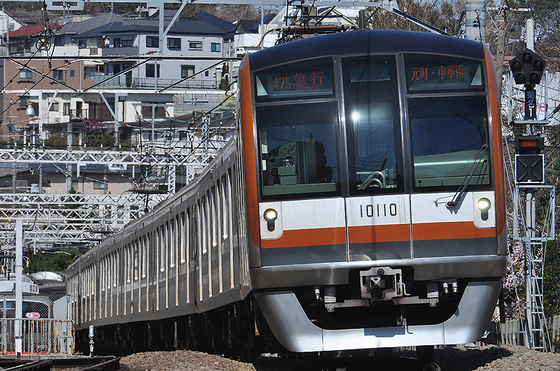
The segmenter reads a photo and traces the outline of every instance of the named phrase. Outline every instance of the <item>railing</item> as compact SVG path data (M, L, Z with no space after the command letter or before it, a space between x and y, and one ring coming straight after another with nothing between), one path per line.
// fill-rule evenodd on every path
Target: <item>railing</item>
M122 88L126 87L131 88L150 88L148 89L156 88L156 78L129 78L125 75L121 75L111 78L111 74L106 75L92 75L87 78L93 80L97 83L107 80L98 86L103 87L118 87ZM185 80L173 86L174 89L217 89L217 84L216 80L212 78L205 79L195 78ZM157 78L157 88L163 88L176 83L177 79L165 79Z
M10 355L16 353L15 344L15 327L17 322L21 320L22 348L22 354L27 355L52 354L61 355L72 355L74 352L74 334L72 321L66 320L42 319L23 319L17 320L13 319L0 319L0 352L4 355Z

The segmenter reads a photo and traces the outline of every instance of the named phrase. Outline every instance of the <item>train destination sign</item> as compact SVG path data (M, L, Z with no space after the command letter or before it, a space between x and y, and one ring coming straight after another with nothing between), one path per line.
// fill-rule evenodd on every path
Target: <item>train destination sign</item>
M270 70L257 74L255 80L257 101L271 99L296 99L305 96L328 96L334 94L333 83L333 71L331 66L325 66L322 64L307 67L289 65L295 68Z
M483 75L482 65L479 61L460 58L443 57L439 56L437 59L432 56L423 55L421 58L416 56L407 58L406 64L407 80L407 84L410 92L415 92L460 90L479 91L483 88Z

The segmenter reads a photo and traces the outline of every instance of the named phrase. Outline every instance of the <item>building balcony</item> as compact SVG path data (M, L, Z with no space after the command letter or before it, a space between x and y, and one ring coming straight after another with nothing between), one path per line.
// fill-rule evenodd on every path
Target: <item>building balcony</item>
M107 48L102 48L102 57L123 57L138 56L139 54L139 48L137 47L120 47L118 48L111 47Z
M164 88L173 84L177 83L177 79L145 78L131 78L123 74L108 80L97 86L99 87L112 88L110 87L119 88L155 89ZM173 86L173 89L217 89L218 85L217 81L213 78L202 79L194 77L196 78L185 80L178 84ZM94 80L96 84L101 82L111 77L111 75L92 75L88 78Z
M92 47L80 48L78 51L78 55L81 56L90 56L101 57L103 48L90 46Z

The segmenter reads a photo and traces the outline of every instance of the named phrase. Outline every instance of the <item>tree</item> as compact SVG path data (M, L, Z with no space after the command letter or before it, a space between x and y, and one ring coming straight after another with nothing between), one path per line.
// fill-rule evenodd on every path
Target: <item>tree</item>
M398 0L399 9L403 12L428 24L452 35L456 35L458 31L459 18L465 7L463 2L456 0L440 1L442 0L428 0L424 1L410 0ZM368 27L374 29L390 29L416 31L426 31L425 29L400 16L380 8L372 8L369 13L370 21Z
M45 271L58 272L65 272L69 265L73 263L82 253L74 249L63 249L56 251L41 251L35 254L29 255L29 265L24 268L24 272L28 274Z

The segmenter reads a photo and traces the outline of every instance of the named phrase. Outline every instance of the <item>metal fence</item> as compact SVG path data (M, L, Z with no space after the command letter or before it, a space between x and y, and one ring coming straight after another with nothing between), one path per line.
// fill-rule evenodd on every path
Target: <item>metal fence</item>
M15 340L16 326L21 320L22 348L22 354L27 355L39 355L43 354L70 355L74 353L74 340L73 322L69 320L39 319L11 319L0 319L0 350L1 354L6 355L15 354Z

